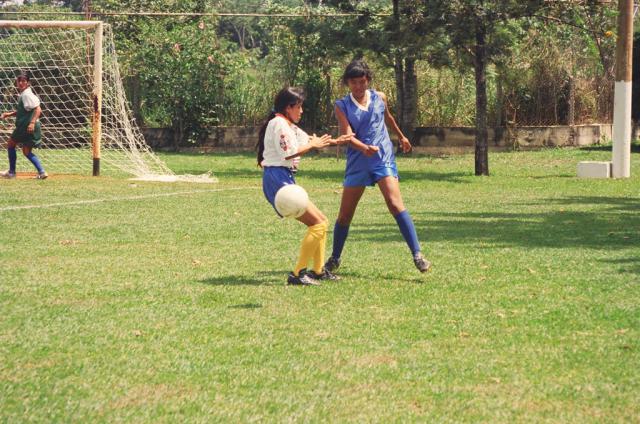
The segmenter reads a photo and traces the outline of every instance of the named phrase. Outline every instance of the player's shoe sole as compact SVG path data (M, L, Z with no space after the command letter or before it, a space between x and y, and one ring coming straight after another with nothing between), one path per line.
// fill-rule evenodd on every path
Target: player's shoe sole
M290 272L287 279L287 285L292 285L313 286L320 286L321 284L320 282L312 278L308 274L301 271L298 276L295 276L293 272Z
M324 268L320 274L319 274L314 271L313 270L309 271L307 275L316 280L338 281L341 278L332 273L325 268Z

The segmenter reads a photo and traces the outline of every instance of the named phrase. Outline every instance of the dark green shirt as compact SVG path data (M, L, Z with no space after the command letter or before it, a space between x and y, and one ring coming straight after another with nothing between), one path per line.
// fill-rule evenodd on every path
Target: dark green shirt
M41 127L40 120L36 121L33 133L28 133L27 129L33 117L37 107L35 107L29 111L25 108L24 101L24 95L30 95L35 96L32 92L25 93L28 89L21 93L16 110L16 119L15 123L16 127L11 136L14 141L20 144L33 147L38 147L41 142Z

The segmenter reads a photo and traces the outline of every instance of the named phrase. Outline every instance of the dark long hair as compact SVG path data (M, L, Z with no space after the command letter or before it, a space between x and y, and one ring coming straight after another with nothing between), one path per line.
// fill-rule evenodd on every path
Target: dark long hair
M274 107L264 122L259 132L259 137L256 145L258 166L260 166L264 158L264 142L267 125L276 115L276 113L284 114L285 110L288 106L294 106L303 103L304 99L304 93L302 89L297 87L285 87L277 94L274 100Z
M343 74L342 79L343 84L347 86L347 81L352 78L366 77L368 81L372 81L373 74L368 65L364 61L360 59L356 59L349 63L346 68Z

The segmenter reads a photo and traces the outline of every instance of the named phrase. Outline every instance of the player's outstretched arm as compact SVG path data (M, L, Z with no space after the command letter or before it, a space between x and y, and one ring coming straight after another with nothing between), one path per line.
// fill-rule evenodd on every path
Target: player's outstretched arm
M310 151L316 149L321 149L330 145L331 143L331 135L325 134L319 137L314 134L310 136L308 143L300 148L297 153L285 157L285 160L287 160L304 155Z
M4 119L15 116L18 113L15 111L11 111L13 112L3 112L0 117L0 119Z
M342 145L349 144L351 140L352 136L350 135L344 134L342 135L341 135L336 138L332 138L329 145L332 146Z

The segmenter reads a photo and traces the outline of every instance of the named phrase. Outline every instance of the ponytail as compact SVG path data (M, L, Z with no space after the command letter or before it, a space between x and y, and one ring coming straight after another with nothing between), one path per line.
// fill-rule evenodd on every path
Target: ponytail
M257 165L262 168L262 162L264 159L264 141L265 137L266 129L270 121L276 116L276 111L272 110L267 118L264 122L259 131L258 141L255 147L257 154Z

